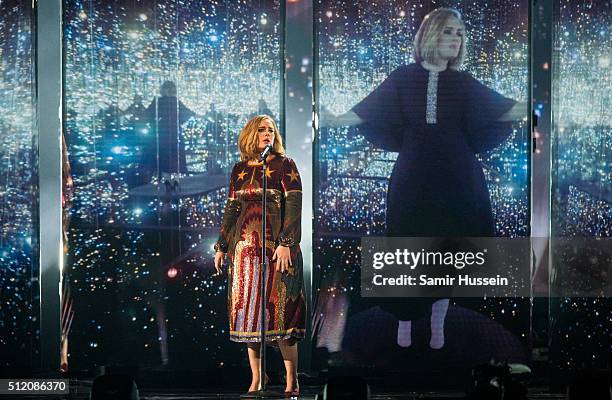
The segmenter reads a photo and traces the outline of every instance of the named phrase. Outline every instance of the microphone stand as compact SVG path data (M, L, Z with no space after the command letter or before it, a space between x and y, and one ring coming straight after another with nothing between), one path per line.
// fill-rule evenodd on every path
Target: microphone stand
M262 222L261 239L262 247L259 279L261 300L260 305L260 328L261 332L260 363L259 367L260 381L258 390L254 392L250 392L245 396L240 396L244 398L262 398L271 397L278 398L284 395L273 391L267 390L266 377L266 330L267 326L266 322L267 306L266 296L267 280L267 272L266 243L266 230L267 176L267 155L263 158L262 197Z

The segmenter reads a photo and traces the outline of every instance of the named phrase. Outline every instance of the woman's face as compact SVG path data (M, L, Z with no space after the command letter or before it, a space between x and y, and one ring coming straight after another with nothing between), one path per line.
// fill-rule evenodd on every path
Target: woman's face
M261 121L257 131L258 139L258 147L259 151L263 151L264 147L268 144L274 145L274 137L275 135L274 126L270 120L266 118Z
M438 41L438 56L443 60L447 61L458 56L463 39L464 31L461 22L455 17L450 17L445 23L440 37Z

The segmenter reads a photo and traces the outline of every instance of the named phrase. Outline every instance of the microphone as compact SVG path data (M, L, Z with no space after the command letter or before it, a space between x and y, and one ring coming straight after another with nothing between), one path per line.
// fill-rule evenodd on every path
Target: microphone
M261 162L267 158L267 157L271 152L273 148L272 144L267 144L264 149L262 153L260 154L259 159L258 161Z

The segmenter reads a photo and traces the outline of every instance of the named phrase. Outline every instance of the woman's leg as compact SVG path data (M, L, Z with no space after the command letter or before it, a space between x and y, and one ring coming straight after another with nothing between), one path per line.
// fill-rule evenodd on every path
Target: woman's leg
M298 377L297 373L298 365L298 346L296 342L291 346L288 340L283 340L278 342L281 353L283 358L286 371L286 387L285 391L293 391L299 388Z
M252 381L248 391L254 391L259 389L260 377L260 343L247 343L247 347L249 362L252 374Z
M441 349L444 345L445 340L444 335L444 324L448 308L449 303L449 299L441 299L432 304L431 325L431 332L430 347L433 349Z
M406 321L400 320L398 322L397 345L401 347L411 347L411 320Z

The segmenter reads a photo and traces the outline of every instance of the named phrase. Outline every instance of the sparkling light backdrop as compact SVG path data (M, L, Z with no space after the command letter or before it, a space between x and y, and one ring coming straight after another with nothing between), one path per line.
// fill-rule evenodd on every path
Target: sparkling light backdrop
M69 240L69 270L75 310L75 319L70 343L72 368L84 368L94 363L137 363L141 365L178 365L182 368L215 368L242 361L239 346L230 346L226 329L225 280L212 278L212 245L215 241L226 197L227 174L238 157L236 142L240 129L251 115L265 111L279 119L281 65L280 50L280 4L275 1L195 1L163 0L153 1L69 0L64 5L65 53L66 133L74 182L74 195ZM187 174L196 176L203 184L220 175L219 184L200 194L178 195L171 201L153 197L137 197L132 190L145 187L142 174L143 148L157 130L143 116L143 111L159 93L160 84L167 79L176 83L179 100L197 114L180 128L187 152Z
M70 368L74 370L97 363L171 364L177 360L200 369L244 362L238 348L227 342L224 281L211 279L211 247L225 202L225 188L218 188L200 196L183 197L175 204L133 197L129 191L142 184L140 174L143 145L153 130L140 114L157 94L162 80L176 81L179 99L197 114L183 126L189 174L225 174L237 158L234 145L240 128L251 114L265 110L280 118L280 3L256 1L154 1L69 0L64 3L65 95L65 133L75 183L66 267L76 312L70 343ZM447 1L315 2L320 105L337 114L348 110L399 65L410 62L411 41L423 16L434 7L454 6L464 14L470 43L466 69L483 83L516 100L527 101L527 7L525 1ZM610 3L565 0L557 2L554 72L553 234L610 237L612 216L610 191L612 131L610 127ZM0 218L3 224L0 239L0 366L26 365L36 355L38 302L37 285L36 168L33 95L32 13L28 2L0 0L3 13L0 22ZM349 142L347 129L320 130L316 189L315 286L317 301L335 298L317 318L315 344L332 352L353 346L358 335L345 333L365 330L384 316L361 313L369 308L359 302L358 237L383 233L386 185L395 154L378 151L362 139ZM610 365L610 302L606 299L562 299L551 303L553 331L553 362L564 367ZM527 134L525 124L515 124L513 136L500 147L482 157L500 237L528 235ZM478 313L507 327L521 340L527 337L526 310L520 301L506 300L478 304ZM162 264L159 253L170 244L158 217L166 206L177 212L180 249L175 264ZM387 340L396 325L372 325ZM474 319L475 328L487 321Z
M316 32L318 36L318 83L320 106L337 115L349 110L376 87L398 66L412 62L412 41L424 16L437 7L452 7L460 11L466 23L468 50L464 68L481 82L513 100L528 102L528 4L525 0L461 1L386 1L382 2L319 0L316 4ZM351 320L360 318L358 313L369 307L359 296L360 251L358 239L362 236L380 236L384 234L387 184L397 153L383 152L353 132L354 128L320 129L318 140L316 223L315 246L315 268L318 278L318 303L315 315L316 346L332 353L342 351L347 355L350 342L356 342L350 335L363 335L365 331L350 331ZM489 187L498 236L512 237L529 235L529 151L530 133L526 121L514 123L512 135L499 147L485 154L479 155ZM476 306L481 313L512 329L514 335L524 341L529 333L528 308L523 300L504 300L480 302ZM352 362L369 362L366 356L360 359L352 354ZM393 347L395 339L391 333L388 345ZM397 329L397 325L389 324L389 330Z
M554 29L553 88L553 152L551 221L552 235L560 237L593 237L610 238L612 234L612 116L610 27L612 23L610 2L563 0L556 4ZM563 368L610 367L612 358L611 338L612 304L609 298L554 298L551 302L552 350L550 355L554 365ZM552 276L563 277L568 260L552 259Z
M33 30L33 12L29 3L20 1L1 1L0 36L0 234L0 367L31 367L38 353L39 329L38 325L39 303L38 287L37 206L38 191L37 178L37 140L34 127L35 105Z

